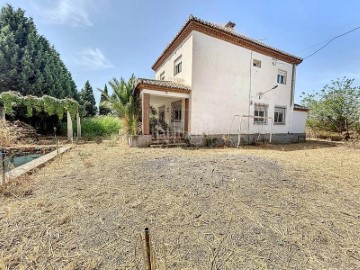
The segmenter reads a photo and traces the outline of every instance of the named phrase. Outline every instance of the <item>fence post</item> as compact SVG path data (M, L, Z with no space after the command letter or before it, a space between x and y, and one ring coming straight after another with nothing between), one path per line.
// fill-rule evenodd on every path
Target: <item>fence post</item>
M6 171L5 162L5 157L6 157L4 152L2 150L2 184L5 184Z
M150 243L150 233L149 228L145 228L145 238L146 250L147 260L148 270L151 270L151 260Z
M4 107L0 106L0 120L5 120L5 111Z

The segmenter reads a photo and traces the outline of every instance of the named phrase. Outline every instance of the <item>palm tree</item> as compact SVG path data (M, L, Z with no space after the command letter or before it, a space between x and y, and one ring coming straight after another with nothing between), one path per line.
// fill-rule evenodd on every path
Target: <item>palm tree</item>
M124 123L125 133L131 135L136 135L140 112L140 108L138 99L134 91L135 78L133 74L130 79L126 82L122 77L120 81L114 77L109 83L114 93L111 95L100 89L98 89L106 99L100 103L100 107L106 108L110 110L116 115L123 119Z

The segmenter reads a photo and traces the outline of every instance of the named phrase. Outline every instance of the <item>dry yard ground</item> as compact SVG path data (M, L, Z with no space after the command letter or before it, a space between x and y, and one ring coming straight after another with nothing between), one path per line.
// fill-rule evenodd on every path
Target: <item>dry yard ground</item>
M39 171L29 179L3 187L0 191L0 269L143 269L138 233L142 233L145 226L150 226L158 269L360 269L360 151L343 145L326 142L309 142L295 145L250 147L238 149L131 149L124 145L111 143L91 144L79 146Z

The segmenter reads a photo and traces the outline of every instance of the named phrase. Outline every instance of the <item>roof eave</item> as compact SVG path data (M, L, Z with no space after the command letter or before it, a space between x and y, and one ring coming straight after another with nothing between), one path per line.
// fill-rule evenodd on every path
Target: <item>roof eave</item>
M295 108L292 110L297 111L302 111L307 112L311 110L307 108Z
M143 82L139 82L135 87L135 91L141 91L145 89L148 90L152 90L166 92L182 93L186 94L190 94L191 90L183 88L168 87L166 86L156 85Z
M226 31L212 27L195 18L191 16L179 32L163 52L153 65L152 68L155 71L160 67L171 53L175 50L178 45L177 43L181 43L183 39L185 39L193 30L204 33L206 31L200 31L206 29L221 33L226 36L235 38L242 41L246 46L242 47L250 47L250 44L255 47L256 47L260 50L265 51L272 56L279 57L279 59L292 64L299 65L304 59L288 54L284 53L272 48L258 44L250 40L245 39ZM194 27L197 25L203 27L202 29ZM182 39L180 42L176 42L180 39ZM234 44L236 42L230 42Z

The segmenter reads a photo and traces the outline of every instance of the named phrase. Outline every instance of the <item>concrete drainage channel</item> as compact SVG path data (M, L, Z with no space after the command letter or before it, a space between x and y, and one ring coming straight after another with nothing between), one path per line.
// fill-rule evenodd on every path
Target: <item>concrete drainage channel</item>
M4 161L2 165L3 167L2 180L2 184L6 183L8 181L13 180L22 176L28 174L32 173L35 169L43 166L48 162L56 158L57 156L62 154L68 151L75 146L73 145L66 145L49 153L39 157L27 163L15 168L8 172L6 172L4 163Z

